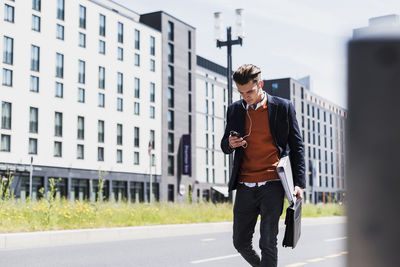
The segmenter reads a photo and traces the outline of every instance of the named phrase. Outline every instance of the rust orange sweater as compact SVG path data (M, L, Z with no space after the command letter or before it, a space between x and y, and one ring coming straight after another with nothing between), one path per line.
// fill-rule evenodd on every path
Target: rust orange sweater
M250 183L261 182L279 178L276 170L279 160L278 153L278 149L275 144L270 130L269 123L267 105L267 100L264 105L255 110L249 107L248 112L252 121L251 134L245 139L249 145L244 149L241 167L239 173L239 178L241 182L248 182ZM245 126L245 133L248 134L250 129L250 121L247 115L246 117Z

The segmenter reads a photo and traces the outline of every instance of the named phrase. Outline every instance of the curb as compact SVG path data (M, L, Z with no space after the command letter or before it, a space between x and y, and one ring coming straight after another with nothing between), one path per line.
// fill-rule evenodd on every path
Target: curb
M18 249L40 247L89 243L115 241L142 239L159 238L175 236L197 235L215 233L232 232L233 222L219 222L217 223L174 224L170 225L142 226L126 227L101 228L89 229L67 230L48 231L13 233L0 234L0 250L5 249ZM302 226L325 224L329 224L346 223L346 217L320 217L318 218L302 218ZM280 227L284 227L284 221L282 218L279 223Z

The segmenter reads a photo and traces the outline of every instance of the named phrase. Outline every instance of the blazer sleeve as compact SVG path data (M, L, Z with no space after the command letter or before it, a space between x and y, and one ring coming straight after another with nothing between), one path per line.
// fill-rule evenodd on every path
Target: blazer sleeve
M229 105L227 112L227 117L226 115L227 121L224 134L221 141L220 146L222 150L225 154L229 154L233 152L235 150L229 146L229 138L231 127L231 118L230 120L231 115L231 111L232 107L230 106Z
M302 188L306 188L305 173L304 148L302 137L300 131L296 117L295 109L292 103L289 103L288 113L289 127L288 145L290 150L289 155L291 161L291 165L294 183L294 185Z

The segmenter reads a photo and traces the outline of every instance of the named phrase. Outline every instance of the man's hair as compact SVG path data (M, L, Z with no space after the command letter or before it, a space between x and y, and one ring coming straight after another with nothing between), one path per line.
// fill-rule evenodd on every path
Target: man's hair
M246 84L251 81L255 83L259 82L261 79L261 72L260 68L254 65L250 64L245 64L241 66L234 72L233 77L233 79L237 84L242 85Z

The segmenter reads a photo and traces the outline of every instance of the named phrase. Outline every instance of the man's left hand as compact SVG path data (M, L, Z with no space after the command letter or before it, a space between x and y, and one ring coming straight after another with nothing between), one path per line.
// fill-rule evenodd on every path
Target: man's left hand
M301 200L303 195L303 189L301 187L297 186L296 185L293 193L293 196L296 196L297 200Z

